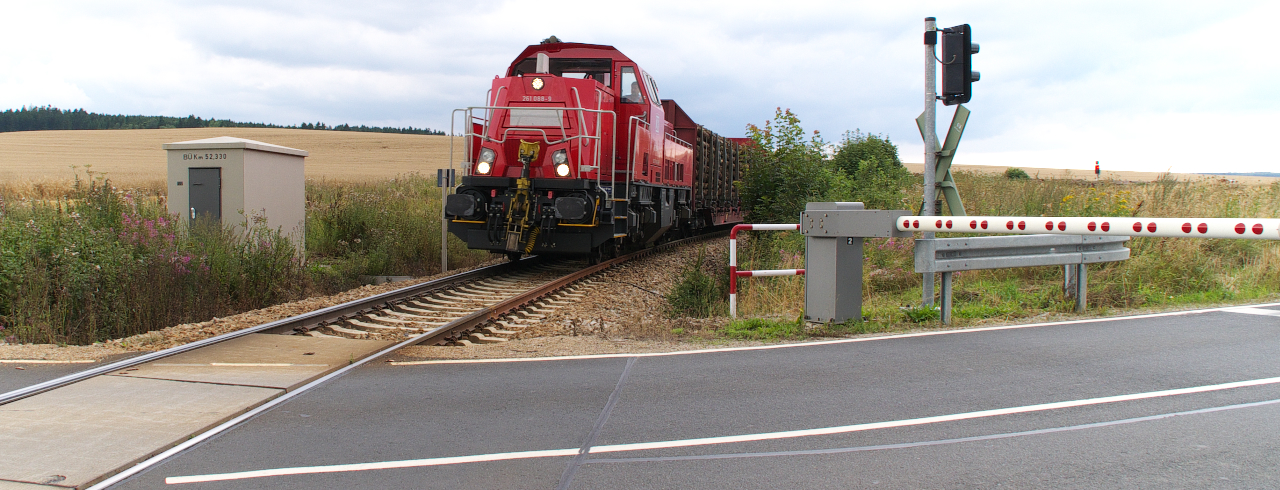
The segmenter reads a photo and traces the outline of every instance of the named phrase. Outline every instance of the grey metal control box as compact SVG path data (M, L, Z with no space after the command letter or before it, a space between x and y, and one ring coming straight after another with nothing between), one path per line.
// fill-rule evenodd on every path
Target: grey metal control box
M805 320L813 322L841 322L851 319L861 319L862 304L863 238L882 237L912 237L911 232L897 231L895 223L898 217L912 215L906 210L865 210L861 202L817 202L808 204L801 216L800 230L806 241L805 268Z

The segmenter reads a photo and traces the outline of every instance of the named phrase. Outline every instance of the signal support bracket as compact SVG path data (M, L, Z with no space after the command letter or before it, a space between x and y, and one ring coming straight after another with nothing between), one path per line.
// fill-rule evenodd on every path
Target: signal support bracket
M952 216L965 216L966 212L953 179L950 167L971 112L962 105L958 105L941 148L935 148L933 153L937 154L935 180L935 188L931 194L932 199L937 199L937 194L941 192L947 203L948 208ZM926 128L925 113L915 119L923 139L928 131L933 131L933 128ZM938 141L935 133L934 141ZM940 208L934 210L940 213Z

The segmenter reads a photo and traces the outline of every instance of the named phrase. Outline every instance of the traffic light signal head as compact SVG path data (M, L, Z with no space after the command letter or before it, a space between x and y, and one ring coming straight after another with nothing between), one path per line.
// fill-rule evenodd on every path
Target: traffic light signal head
M965 103L970 100L972 93L972 82L980 80L980 73L972 70L971 58L973 54L979 53L979 45L971 41L971 28L967 23L959 26L942 29L941 55L942 71L942 100L945 105L951 105Z

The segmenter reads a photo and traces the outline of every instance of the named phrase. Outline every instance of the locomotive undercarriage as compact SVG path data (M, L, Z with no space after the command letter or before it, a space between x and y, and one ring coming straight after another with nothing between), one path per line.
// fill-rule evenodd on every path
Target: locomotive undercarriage
M599 260L622 251L650 247L667 240L691 235L704 224L691 209L688 189L637 184L596 187L596 181L588 179L526 179L503 177L466 176L462 180L462 185L445 202L450 233L463 238L469 248L490 250L516 258L524 254L558 254L579 255Z

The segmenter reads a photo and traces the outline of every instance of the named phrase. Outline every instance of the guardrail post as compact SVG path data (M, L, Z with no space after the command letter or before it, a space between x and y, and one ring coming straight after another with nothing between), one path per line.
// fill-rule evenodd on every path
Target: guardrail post
M1076 302L1076 313L1084 313L1086 309L1087 277L1087 263L1076 264L1076 292L1075 296Z
M944 324L950 324L952 315L952 272L941 272L941 280L940 321Z

